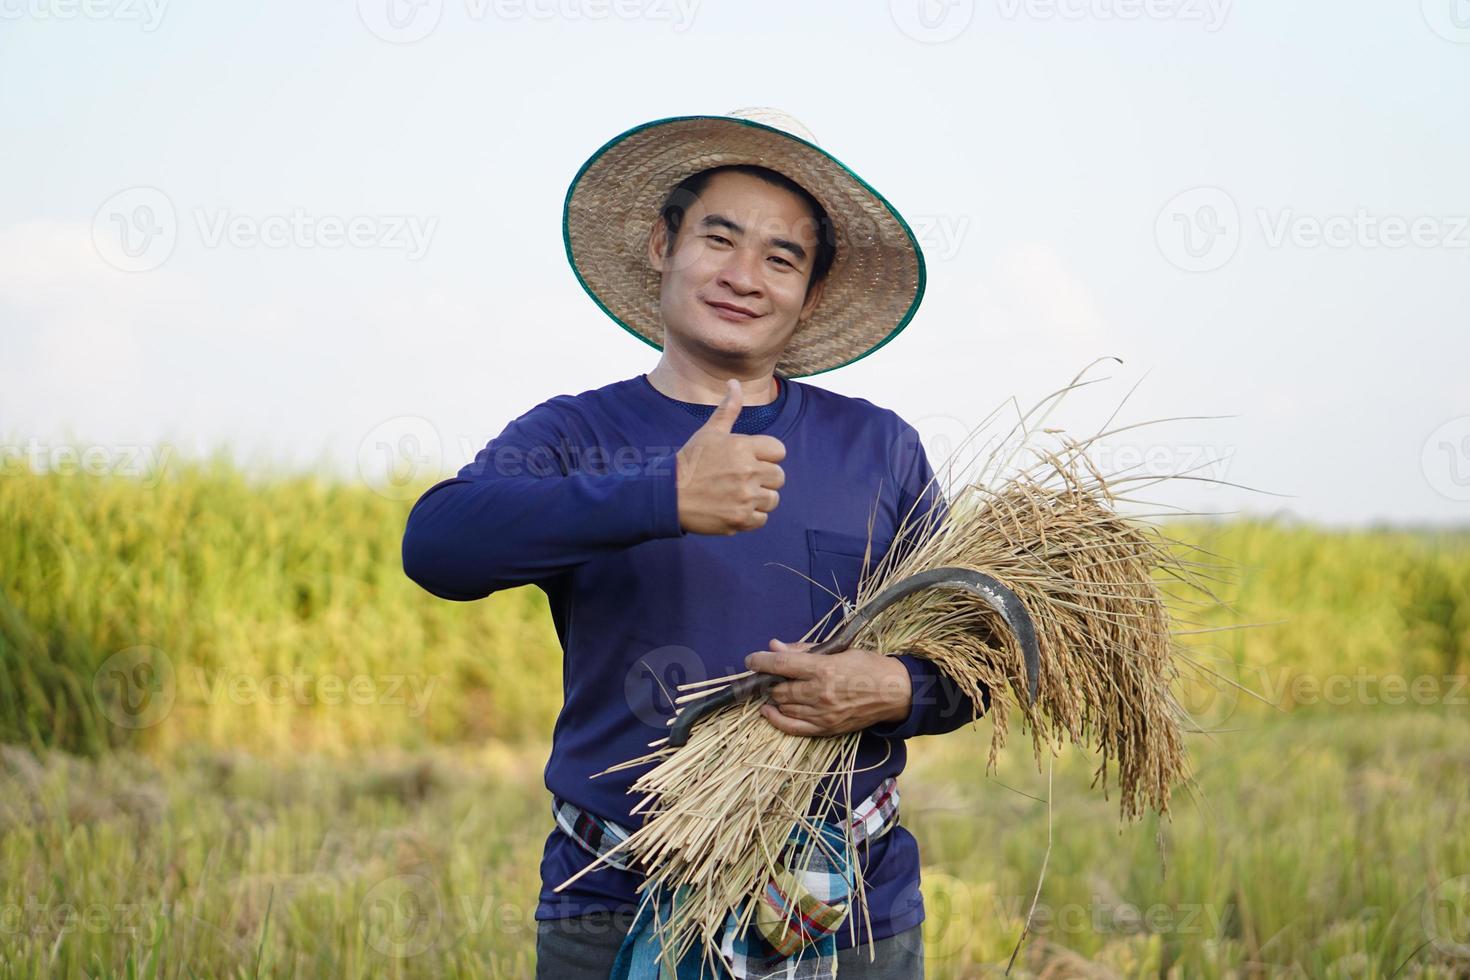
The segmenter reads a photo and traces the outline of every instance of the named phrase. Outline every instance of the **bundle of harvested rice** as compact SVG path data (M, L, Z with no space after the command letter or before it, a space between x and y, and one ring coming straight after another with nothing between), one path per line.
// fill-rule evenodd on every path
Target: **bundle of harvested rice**
M1180 621L1170 609L1189 600L1165 590L1179 583L1216 602L1193 561L1141 515L1125 517L1116 510L1123 485L1193 476L1100 474L1087 450L1108 431L1079 442L1043 425L1063 394L1079 386L1081 375L1020 418L1018 446L993 449L975 481L943 493L948 503L916 520L905 514L897 538L916 544L892 550L861 579L857 610L910 576L939 568L972 570L1001 583L1020 602L1034 627L1039 676L1029 679L1022 645L996 604L964 589L924 589L905 596L861 622L853 645L888 653L911 652L931 660L979 706L988 690L993 730L987 770L993 772L1016 711L1031 734L1035 759L1060 750L1065 739L1101 754L1096 776L1106 795L1109 764L1117 766L1121 819L1137 819L1148 806L1166 815L1173 785L1188 776L1183 736L1187 716L1172 691L1184 656L1176 641ZM646 794L636 809L650 815L618 848L645 870L644 897L679 896L656 929L669 965L699 942L710 960L731 914L745 926L770 909L758 899L770 881L800 872L833 825L844 829L846 868L858 869L851 823L851 782L860 732L820 738L786 735L765 722L758 697L722 706L702 719L682 747L656 740L653 752L606 771L658 763L634 782L630 792ZM679 698L684 722L694 707L751 673L713 680ZM853 874L851 902L866 913L860 874ZM1011 469L1020 454L1031 453L1032 463ZM829 790L834 778L846 784L841 795ZM783 849L791 840L804 842L799 853ZM936 481L953 466L937 466Z

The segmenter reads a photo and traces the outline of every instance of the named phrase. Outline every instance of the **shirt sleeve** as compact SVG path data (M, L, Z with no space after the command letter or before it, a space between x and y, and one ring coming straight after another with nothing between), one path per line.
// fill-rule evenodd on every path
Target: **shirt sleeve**
M570 448L554 398L513 421L453 478L434 484L417 500L408 517L401 548L406 576L435 596L460 601L479 599L499 590L545 580L589 560L649 540L684 536L677 509L676 452L630 460L612 452L607 466L582 468Z
M909 672L912 692L912 700L908 716L899 722L870 726L866 730L881 737L903 739L924 735L944 734L956 730L990 709L990 691L982 684L983 706L977 713L973 701L942 671L931 660L912 654L895 654Z
M935 531L947 516L948 506L940 481L935 475L919 435L913 427L900 420L899 433L894 439L889 461L890 475L895 487L897 529L892 548L899 550L900 558L906 551L919 545Z
M990 691L982 685L983 707L977 711L973 701L933 662L915 654L901 653L895 655L909 672L912 700L908 717L899 722L870 726L866 730L881 737L905 739L921 735L943 734L955 730L990 709ZM897 517L900 529L891 548L916 548L937 529L948 513L948 505L917 432L908 423L903 423L892 460L897 491Z

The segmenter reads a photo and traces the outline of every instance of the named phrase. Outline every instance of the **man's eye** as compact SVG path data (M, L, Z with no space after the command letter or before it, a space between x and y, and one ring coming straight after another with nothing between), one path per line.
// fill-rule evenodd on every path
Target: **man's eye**
M783 264L795 270L795 266L790 262L782 257L778 256L771 256L774 260Z
M705 237L711 240L727 244L732 244L729 240L721 236L712 234Z

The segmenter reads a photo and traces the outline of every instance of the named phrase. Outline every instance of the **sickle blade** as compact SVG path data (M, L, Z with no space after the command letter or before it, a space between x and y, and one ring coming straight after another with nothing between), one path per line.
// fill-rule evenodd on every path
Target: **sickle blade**
M1027 674L1028 703L1034 704L1038 693L1040 666L1039 648L1034 622L1017 595L993 577L975 570L952 566L945 566L913 574L896 582L851 614L837 634L808 650L811 655L828 655L846 650L869 621L902 598L930 588L958 588L975 594L1002 618L1021 650ZM757 673L736 681L721 691L688 705L676 718L668 736L669 746L680 747L686 744L695 724L723 707L758 696L784 679L778 675Z

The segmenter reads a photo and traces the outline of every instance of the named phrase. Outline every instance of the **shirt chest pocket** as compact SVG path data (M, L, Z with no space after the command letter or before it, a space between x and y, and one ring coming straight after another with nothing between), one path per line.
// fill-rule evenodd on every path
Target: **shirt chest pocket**
M874 539L865 570L863 557L868 550L868 540L865 536L825 529L810 528L806 531L809 556L809 575L813 581L809 585L813 622L826 621L822 632L828 631L845 617L845 611L833 612L834 607L843 603L854 603L860 578L865 571L870 574L888 551L892 539Z

